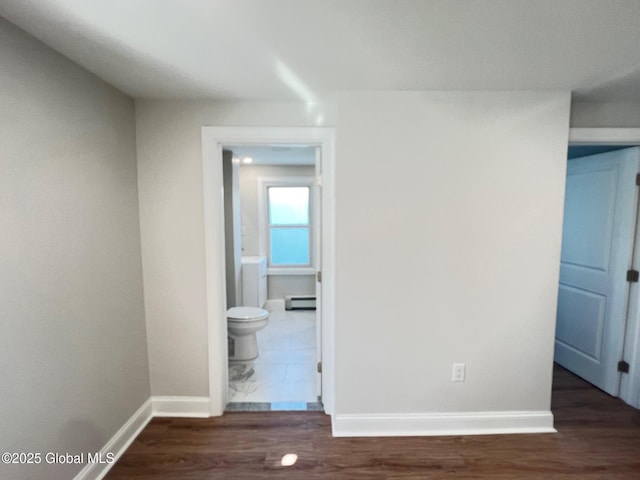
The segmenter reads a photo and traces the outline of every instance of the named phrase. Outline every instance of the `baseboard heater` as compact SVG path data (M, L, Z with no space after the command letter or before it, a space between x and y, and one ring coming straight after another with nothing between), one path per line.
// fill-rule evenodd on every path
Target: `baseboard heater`
M316 310L316 295L285 295L285 310Z

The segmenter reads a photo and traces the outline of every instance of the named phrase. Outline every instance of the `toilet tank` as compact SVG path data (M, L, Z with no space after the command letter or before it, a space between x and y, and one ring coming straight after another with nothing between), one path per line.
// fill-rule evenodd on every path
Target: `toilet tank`
M242 256L242 305L262 308L266 302L267 296L267 261L266 256Z

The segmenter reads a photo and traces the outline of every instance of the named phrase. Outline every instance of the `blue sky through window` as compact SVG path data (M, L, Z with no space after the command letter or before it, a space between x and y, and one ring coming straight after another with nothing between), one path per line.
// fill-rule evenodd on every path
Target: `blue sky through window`
M308 228L275 228L271 230L271 237L270 241L271 249L271 261L272 265L309 265L309 232Z
M283 266L292 265L310 265L309 198L309 187L268 187L270 236L269 240L270 250L270 264Z

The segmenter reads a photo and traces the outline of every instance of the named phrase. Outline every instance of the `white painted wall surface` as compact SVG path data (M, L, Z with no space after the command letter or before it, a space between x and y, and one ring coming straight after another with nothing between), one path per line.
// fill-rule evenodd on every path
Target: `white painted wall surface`
M209 396L205 264L201 127L206 125L235 126L318 126L316 120L321 113L329 125L335 120L335 112L330 104L311 106L299 103L136 100L136 132L145 302L149 348L151 387L153 395Z
M336 151L336 414L511 411L549 411L569 115L568 93L442 93L383 93L343 94L338 101L339 118ZM467 363L466 383L451 383L452 363Z
M336 413L375 413L549 410L569 113L569 93L448 93L380 93L340 95L336 110L325 111L326 125L337 125L336 178L337 324ZM233 103L137 100L136 107L141 223L152 391L154 395L208 395L201 141L200 126L314 126L317 113L299 104L247 102ZM452 362L467 362L467 382L453 384L450 380Z
M98 451L150 396L144 315L136 176L134 101L0 18L0 248L0 452L45 452L76 453ZM0 464L0 478L32 479L73 478L83 465L49 465L43 460L41 464L18 467Z

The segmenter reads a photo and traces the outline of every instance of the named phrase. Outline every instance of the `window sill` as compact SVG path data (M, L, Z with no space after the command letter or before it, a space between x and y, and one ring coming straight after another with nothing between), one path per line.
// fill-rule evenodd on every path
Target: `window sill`
M266 270L268 275L315 275L316 271L314 267L270 267Z

